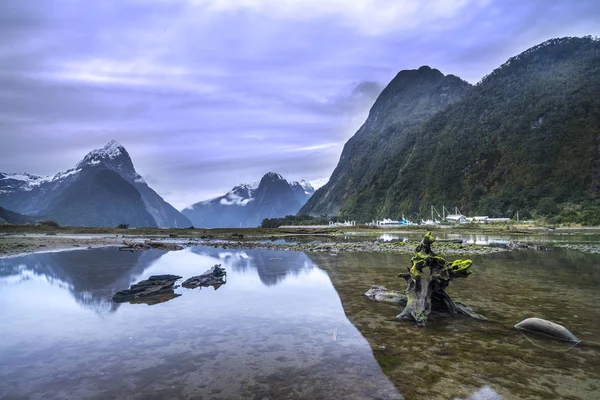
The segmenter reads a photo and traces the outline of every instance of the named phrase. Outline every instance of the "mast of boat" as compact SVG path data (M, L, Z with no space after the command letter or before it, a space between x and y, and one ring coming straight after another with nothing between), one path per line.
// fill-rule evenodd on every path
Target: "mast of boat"
M445 215L447 214L448 215L452 214L449 212L450 211L446 209L444 205L443 208L443 212L444 216L443 219L445 219Z
M439 213L437 209L432 205L431 207L432 221L434 221L434 210L435 212L438 216L438 217L443 219L442 217Z

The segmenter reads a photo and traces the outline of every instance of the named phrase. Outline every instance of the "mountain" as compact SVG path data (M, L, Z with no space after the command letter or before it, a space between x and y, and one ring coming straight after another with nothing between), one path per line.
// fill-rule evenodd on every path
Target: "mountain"
M371 185L380 169L384 169L399 154L406 153L412 146L420 128L431 116L463 98L472 89L471 85L455 76L442 74L439 70L424 66L416 70L402 70L395 77L381 93L370 110L367 120L350 140L345 145L339 162L327 184L320 188L302 209L301 213L316 215L326 214L337 215L347 203L352 201L360 190Z
M221 227L254 227L259 226L264 218L282 217L286 215L295 214L315 191L310 184L304 181L296 182L289 182L277 173L269 172L263 176L258 184L241 184L236 186L225 195L209 200L196 203L181 212L190 219L194 226L210 228Z
M11 224L31 224L36 222L36 219L25 215L8 210L0 206L0 224L6 223Z
M44 177L25 173L19 174L0 173L0 205L14 211L32 216L42 215L65 225L84 226L115 226L122 223L128 224L132 227L190 227L191 222L153 191L135 170L131 159L125 148L114 140L103 147L90 152L73 168L50 177Z
M136 188L117 173L108 169L83 169L78 179L63 192L44 212L61 225L82 226L116 226L125 221L134 227L156 227L157 223L145 206L141 194Z
M410 109L410 97L417 101L421 98L402 89L398 97L381 95L377 101L386 112L374 116L375 105L366 123L348 143L330 182L317 192L300 211L317 214L325 210L367 222L374 218L407 216L413 218L421 218L429 214L431 206L458 207L463 213L513 217L518 210L523 218L546 216L557 222L572 221L584 223L600 223L600 203L597 198L600 187L600 87L600 41L590 37L553 39L536 46L509 60L472 87L465 86L462 93L444 107L438 108L413 129L396 129L398 114ZM381 137L379 131L369 128L371 123L388 124L393 129L387 140L396 143L388 152L380 148L369 147L367 137ZM373 151L370 159L358 157L369 150ZM361 169L370 170L369 178L365 180ZM385 162L373 161L384 157Z
M241 184L236 186L225 195L209 200L196 203L186 209L182 210L182 214L188 218L195 227L204 227L208 228L223 227L235 227L246 226L245 221L248 214L246 207L248 203L252 198L258 184Z

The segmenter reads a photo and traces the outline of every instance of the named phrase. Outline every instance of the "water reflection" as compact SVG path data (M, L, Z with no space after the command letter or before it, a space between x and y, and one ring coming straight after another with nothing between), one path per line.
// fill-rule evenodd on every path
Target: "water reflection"
M237 251L200 247L196 247L179 253L170 253L164 261L155 266L156 261L169 253L163 251L151 250L140 252L121 252L114 248L106 248L60 252L39 253L25 256L0 258L0 285L7 286L31 283L45 283L69 292L76 302L83 307L102 313L116 311L119 305L111 300L112 295L119 290L126 289L132 284L156 274L163 274L164 264L169 271L176 269L184 274L184 279L199 274L215 264L223 264L226 269L248 275L254 270L263 284L269 286L277 285L290 276L297 276L315 267L302 253L253 250ZM44 296L42 286L37 289L40 297ZM174 295L164 301L179 297Z
M221 263L236 272L247 272L254 269L257 272L261 282L268 286L276 285L284 280L289 276L297 276L310 270L315 267L303 253L294 252L259 250L252 250L234 251L219 249L197 247L192 249L192 252L199 255L213 258L216 263Z
M109 249L1 259L2 289L0 293L0 319L11 322L3 326L0 344L0 392L4 396L22 398L227 398L314 398L399 399L403 398L381 371L367 342L347 319L337 294L327 274L316 266L302 253L267 251L232 251L198 247L192 251L127 253ZM91 305L107 302L115 291L150 276L167 273L188 277L200 274L219 262L227 269L227 283L217 291L177 289L178 298L151 306L123 303L111 313L90 312ZM94 301L83 301L88 292Z
M381 235L380 234L379 239L380 241L389 242L396 241L400 241L404 242L408 240L406 237L395 235L389 233L385 233Z
M159 258L165 252L151 251L134 253L120 252L114 248L101 248L97 249L41 253L24 256L5 258L0 258L0 286L24 285L20 290L31 290L35 285L37 293L35 297L44 298L44 283L68 291L78 304L85 308L101 312L115 312L119 305L109 299L117 288L126 287L139 276L151 263Z

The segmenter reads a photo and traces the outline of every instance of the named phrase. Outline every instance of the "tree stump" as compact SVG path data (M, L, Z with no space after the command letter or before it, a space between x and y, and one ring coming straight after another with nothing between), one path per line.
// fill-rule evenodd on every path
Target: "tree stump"
M408 284L405 292L407 299L407 303L404 309L396 318L414 320L418 326L425 326L432 308L441 311L445 311L453 315L459 314L478 319L486 318L474 312L463 304L453 301L445 291L451 281L455 278L464 278L472 273L469 269L472 264L472 260L456 260L449 264L441 257L435 254L431 248L436 239L429 231L416 248L415 253L411 260L412 264L406 273L401 273L397 276L404 278ZM426 274L425 268L429 268L429 275Z

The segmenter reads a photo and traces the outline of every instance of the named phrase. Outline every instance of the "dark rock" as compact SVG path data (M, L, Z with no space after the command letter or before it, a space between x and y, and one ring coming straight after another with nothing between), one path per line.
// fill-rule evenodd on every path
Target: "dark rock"
M129 301L130 304L142 304L153 305L165 302L181 296L182 295L174 292L175 291L171 291L161 294L159 294L147 297L136 298Z
M117 302L117 303L128 302L135 304L139 303L154 304L169 300L178 296L174 292L176 281L182 278L181 276L173 275L157 275L149 277L148 279L132 285L128 289L117 292L113 297L113 301Z
M223 269L219 263L209 270L198 276L191 277L182 283L182 286L185 288L191 289L199 287L204 287L213 286L215 290L219 288L222 285L226 283L226 272L224 268Z

